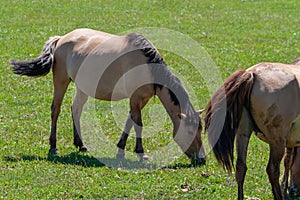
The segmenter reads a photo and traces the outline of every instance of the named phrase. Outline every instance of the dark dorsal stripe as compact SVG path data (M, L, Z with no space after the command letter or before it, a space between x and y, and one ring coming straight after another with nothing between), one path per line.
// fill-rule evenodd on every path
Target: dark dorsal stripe
M142 51L144 55L148 58L147 63L157 64L151 66L151 71L154 78L154 90L156 91L157 88L162 89L162 87L168 88L171 100L175 105L179 105L184 109L189 104L189 100L188 95L186 91L182 85L180 81L170 70L157 50L152 44L149 40L148 40L142 35L136 33L132 33L128 35L128 37L132 44Z
M164 60L163 59L160 55L156 49L151 43L149 40L148 40L142 35L136 33L132 33L127 36L129 39L129 41L132 41L134 46L135 46L143 52L143 53L148 59L147 63L154 63L161 64L165 64Z

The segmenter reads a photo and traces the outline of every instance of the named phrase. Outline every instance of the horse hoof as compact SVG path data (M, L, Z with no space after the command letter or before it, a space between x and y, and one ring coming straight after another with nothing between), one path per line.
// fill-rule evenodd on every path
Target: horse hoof
M83 147L79 147L79 151L82 152L88 152L88 148L85 146L81 146Z
M119 159L125 159L125 151L124 150L119 148L118 151L117 155L116 153L116 158Z
M150 159L150 158L147 154L143 153L137 153L137 155L140 159L141 162L145 160L145 161Z
M54 154L54 155L58 154L58 149L56 148L53 148L49 149L49 154Z
M116 157L116 159L125 159L125 154L118 154L117 152Z

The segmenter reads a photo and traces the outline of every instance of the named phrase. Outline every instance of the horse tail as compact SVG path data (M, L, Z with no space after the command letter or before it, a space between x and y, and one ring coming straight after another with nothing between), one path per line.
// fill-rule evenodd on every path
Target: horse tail
M58 41L61 37L59 36L54 36L49 39L45 44L42 51L39 56L39 57L33 60L29 61L23 61L11 60L10 63L12 64L11 69L15 74L30 76L35 77L39 76L43 76L49 73L50 70L53 65L54 61L54 48L55 48Z
M238 70L231 75L224 83L214 94L209 102L207 107L207 111L204 119L205 123L205 129L208 133L208 138L209 142L212 147L215 156L218 162L221 163L224 169L232 173L234 155L233 153L234 145L234 141L237 129L240 121L243 108L249 109L250 94L253 86L254 80L253 74L245 71L246 70Z

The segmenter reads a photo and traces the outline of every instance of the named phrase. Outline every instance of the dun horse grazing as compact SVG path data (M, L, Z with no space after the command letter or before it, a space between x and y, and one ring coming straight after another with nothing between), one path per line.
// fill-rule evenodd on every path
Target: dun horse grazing
M249 140L253 131L262 140L269 144L270 150L267 172L272 188L274 199L282 199L283 197L279 182L280 170L280 163L284 155L285 147L291 148L300 145L300 90L299 86L300 76L300 70L299 66L293 64L271 63L261 63L246 70L239 70L233 73L214 94L207 107L207 112L205 118L205 128L208 133L209 142L217 159L227 171L231 172L234 165L233 163L234 157L233 158L234 141L236 137L237 158L236 163L236 180L238 184L238 199L243 199L243 185L247 169L246 162L246 157Z
M113 35L99 31L88 29L77 29L63 36L56 36L51 38L45 45L39 57L31 61L11 61L12 67L12 71L16 74L31 76L39 76L46 75L52 67L53 74L54 94L51 110L52 111L51 118L52 118L50 140L50 153L57 153L56 140L56 126L63 98L70 81L75 82L77 92L71 108L72 112L74 132L74 144L81 151L87 151L87 147L83 143L80 130L80 118L83 107L89 96L102 100L111 101L115 101L130 97L130 112L123 132L118 144L118 151L117 156L121 157L125 156L124 150L130 129L134 127L136 134L136 144L135 151L141 159L147 159L142 143L142 122L141 111L152 96L157 95L163 104L173 123L173 135L174 139L188 157L196 164L202 164L205 160L201 137L201 123L199 112L195 111L189 99L188 94L178 78L169 70L165 62L151 42L141 35L134 33L122 36Z

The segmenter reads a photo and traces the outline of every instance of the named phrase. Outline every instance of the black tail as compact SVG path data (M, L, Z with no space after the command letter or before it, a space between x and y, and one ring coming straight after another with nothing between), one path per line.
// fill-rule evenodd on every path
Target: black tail
M224 82L223 86L218 89L214 94L207 107L207 112L205 118L205 128L208 132L208 137L210 145L213 147L213 151L218 162L222 164L224 168L231 172L233 167L233 156L234 142L235 136L241 117L243 107L249 108L249 98L252 88L254 80L253 74L247 72L243 70L239 70L234 73Z
M36 77L37 76L42 76L48 74L54 62L54 49L57 43L60 38L59 36L55 36L55 37L50 38L50 40L46 42L42 51L39 57L31 61L23 61L11 60L10 62L12 65L11 70L16 74L30 76Z

